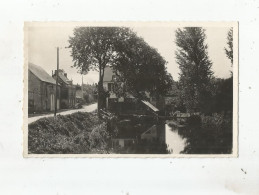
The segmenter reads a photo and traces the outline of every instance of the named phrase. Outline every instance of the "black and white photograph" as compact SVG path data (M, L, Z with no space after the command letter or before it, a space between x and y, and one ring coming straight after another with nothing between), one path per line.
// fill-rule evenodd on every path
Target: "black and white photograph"
M236 157L238 153L237 135L238 131L238 22L118 22L114 23L102 22L24 22L24 49L25 53L24 76L24 141L23 148L25 157L35 156L62 157L180 157L221 157Z
M259 195L259 130L258 126L259 90L259 35L259 0L219 0L215 1L199 0L141 0L64 0L9 0L0 2L0 80L1 95L0 102L0 195L165 195Z

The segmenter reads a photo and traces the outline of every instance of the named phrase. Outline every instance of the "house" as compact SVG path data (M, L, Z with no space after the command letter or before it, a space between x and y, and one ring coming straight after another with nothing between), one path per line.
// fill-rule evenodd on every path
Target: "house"
M125 112L135 110L135 106L134 102L136 101L136 98L131 95L132 94L126 92L124 97L117 97L117 96L114 91L115 89L115 83L117 78L111 67L106 67L104 73L103 83L103 87L105 91L109 92L109 97L106 97L106 109L115 111L116 112L120 112L124 111ZM120 83L116 83L123 87L123 83L122 82Z
M122 112L138 114L147 114L146 110L149 114L150 112L157 115L157 113L165 108L165 105L164 98L158 95L154 96L150 95L150 93L146 92L147 100L140 100L136 98L131 94L129 92L125 92L125 96L123 97L118 98L114 92L115 88L115 84L117 77L113 71L111 67L106 67L104 72L103 85L104 90L109 92L109 97L106 98L106 109L115 111L116 112ZM121 85L123 87L124 83L117 83L117 85Z
M56 82L44 69L37 65L30 63L29 62L28 69L28 109L29 113L40 112L50 111L54 111L55 109L56 84ZM57 99L57 109L61 108L60 107L60 86L58 86Z
M76 86L74 85L73 84L72 80L69 80L67 77L67 73L64 72L64 70L60 69L58 71L58 82L60 85L61 89L61 93L60 106L62 109L73 108L75 107L76 99ZM57 71L55 70L54 74L51 76L56 80L57 77L56 76L57 74L56 73Z

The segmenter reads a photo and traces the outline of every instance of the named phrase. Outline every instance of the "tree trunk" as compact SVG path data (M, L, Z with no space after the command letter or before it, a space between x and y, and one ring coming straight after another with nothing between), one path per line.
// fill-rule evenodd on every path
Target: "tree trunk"
M98 90L98 114L101 108L102 109L103 109L105 105L104 106L105 99L104 101L105 96L103 86L103 81L104 71L102 71L101 67L99 70L99 75Z

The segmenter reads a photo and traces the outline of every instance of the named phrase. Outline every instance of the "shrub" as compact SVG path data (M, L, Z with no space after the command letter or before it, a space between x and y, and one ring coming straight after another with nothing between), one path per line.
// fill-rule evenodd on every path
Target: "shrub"
M206 116L202 115L200 119L201 121L200 126L198 121L199 121L198 117L191 118L188 120L186 128L179 132L182 136L187 138L187 145L182 153L197 154L227 154L232 152L232 115L220 114L215 113L211 116Z
M53 117L43 118L33 123L29 124L28 129L28 145L29 153L42 154L50 154L55 153L68 154L85 153L89 153L93 151L96 153L106 153L108 149L108 144L110 139L111 133L107 131L107 126L105 121L98 118L97 113L83 113L80 112L69 115L63 116L58 115L56 119Z

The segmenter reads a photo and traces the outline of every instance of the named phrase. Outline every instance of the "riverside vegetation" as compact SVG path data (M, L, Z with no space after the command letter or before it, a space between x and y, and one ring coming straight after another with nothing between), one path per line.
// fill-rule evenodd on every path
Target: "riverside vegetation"
M211 116L202 115L200 116L191 116L187 122L187 126L183 128L178 132L182 137L186 138L186 144L184 150L180 153L189 154L232 154L232 145L233 141L232 139L233 135L232 130L232 114L215 113Z
M98 117L97 112L87 113L78 112L70 115L63 116L59 115L55 118L53 117L43 118L33 123L29 124L28 129L29 134L28 141L28 145L29 153L44 154L69 154L92 153L109 153L109 141L113 133L108 131L107 130L107 124L105 120Z

